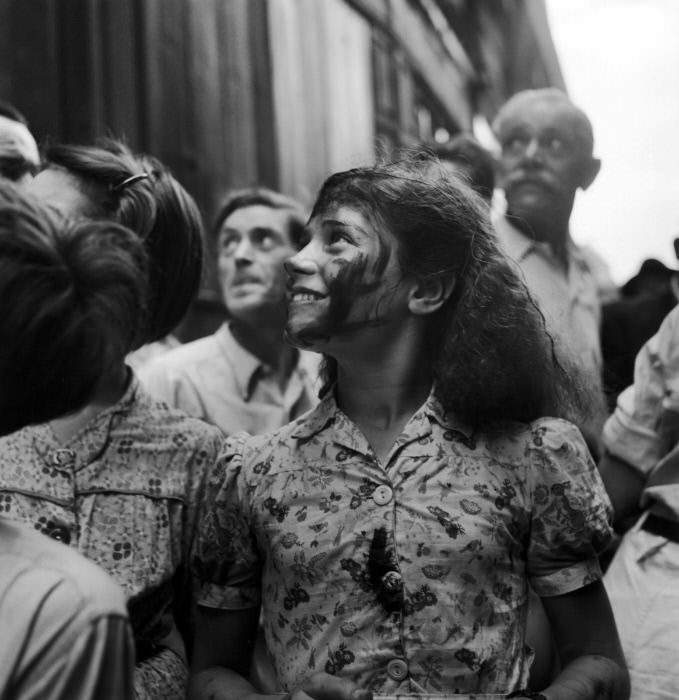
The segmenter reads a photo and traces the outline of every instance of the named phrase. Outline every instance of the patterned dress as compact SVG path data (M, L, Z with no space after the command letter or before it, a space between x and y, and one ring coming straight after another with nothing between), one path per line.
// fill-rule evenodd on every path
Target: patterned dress
M135 698L185 698L187 667L180 643L174 651L158 644L174 628L187 635L190 624L188 612L191 599L187 562L191 544L196 531L197 509L223 439L217 429L158 402L142 391L134 377L121 401L102 412L66 444L59 443L49 425L32 426L0 439L0 510L4 516L24 522L73 547L105 569L124 589L136 643Z
M382 465L364 437L328 394L314 411L272 434L253 437L242 434L229 439L219 461L212 507L203 519L193 558L193 568L202 582L198 603L211 608L241 609L262 604L267 646L280 683L287 691L317 670L345 676L378 693L505 693L526 686L532 653L524 641L529 581L540 596L554 596L575 590L601 577L597 554L610 541L610 503L581 435L573 425L560 419L542 419L529 424L508 424L495 432L475 433L446 413L433 395L411 419Z

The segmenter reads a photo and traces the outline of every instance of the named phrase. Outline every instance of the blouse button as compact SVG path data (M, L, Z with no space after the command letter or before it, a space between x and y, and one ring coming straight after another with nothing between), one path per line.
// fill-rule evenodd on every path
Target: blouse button
M392 594L400 591L403 585L403 580L401 574L397 571L389 571L382 576L381 582L382 586L386 592Z
M67 545L71 542L71 536L69 531L67 527L63 526L56 526L49 534L52 539L59 541Z
M408 671L408 667L406 663L403 659L392 659L387 665L387 673L390 678L395 681L402 681L407 677Z
M76 456L74 451L69 449L56 449L52 454L52 461L55 466L60 467L67 466L73 464Z
M393 494L393 490L389 486L385 485L379 485L373 492L372 497L374 501L377 505L382 506L386 505L392 500Z

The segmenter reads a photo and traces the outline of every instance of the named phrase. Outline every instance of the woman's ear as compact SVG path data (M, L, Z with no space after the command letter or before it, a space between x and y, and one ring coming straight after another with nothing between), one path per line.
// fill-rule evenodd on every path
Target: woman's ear
M455 278L451 276L444 279L443 278L422 280L416 280L413 284L409 293L408 302L409 309L413 314L422 315L433 313L441 308L451 295L455 285Z

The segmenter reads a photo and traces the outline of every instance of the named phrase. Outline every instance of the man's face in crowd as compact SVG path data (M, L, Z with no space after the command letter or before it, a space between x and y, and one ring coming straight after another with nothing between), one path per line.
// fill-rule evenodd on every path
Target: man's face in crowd
M40 164L40 158L37 146L33 137L25 125L0 115L0 165L4 159L12 162L25 163L28 171L36 171ZM20 184L30 179L31 175L27 172L15 181ZM5 173L0 169L0 174L5 174L10 177L9 173Z
M254 204L237 209L224 220L217 238L218 274L224 302L230 314L236 319L256 322L261 315L271 311L278 311L285 308L285 288L286 278L283 262L297 251L290 238L291 211L284 209L277 209L261 204Z
M501 145L499 184L505 191L508 213L532 221L548 220L552 217L569 218L576 190L588 187L598 172L599 162L592 157L588 127L582 114L564 98L536 95L523 98L516 103L508 105L497 135Z

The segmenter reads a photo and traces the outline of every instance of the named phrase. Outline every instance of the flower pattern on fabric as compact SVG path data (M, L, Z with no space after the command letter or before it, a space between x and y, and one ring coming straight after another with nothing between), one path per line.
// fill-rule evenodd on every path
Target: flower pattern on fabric
M510 423L492 432L474 434L445 412L433 395L410 420L382 466L364 437L328 395L316 409L275 433L253 437L241 434L228 439L209 490L217 494L203 521L191 562L202 583L198 603L212 608L239 609L262 604L266 641L280 682L287 691L320 669L354 679L362 686L381 693L504 693L526 685L532 652L523 644L528 581L540 595L559 595L575 590L601 576L596 554L610 540L610 503L578 429L564 420L542 419L529 425ZM393 660L404 662L405 675L394 671Z
M187 609L192 596L188 574L188 556L197 526L197 510L223 440L219 430L150 398L133 377L126 393L116 405L102 412L65 445L58 442L49 425L32 426L0 439L0 503L12 503L5 516L27 524L75 548L109 573L124 590L137 646L138 663L135 678L135 698L185 698L187 674L185 662L170 649L162 649L160 642L176 625L186 634L191 620L176 618L172 608Z

